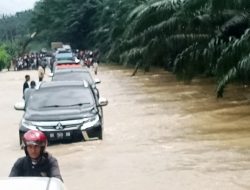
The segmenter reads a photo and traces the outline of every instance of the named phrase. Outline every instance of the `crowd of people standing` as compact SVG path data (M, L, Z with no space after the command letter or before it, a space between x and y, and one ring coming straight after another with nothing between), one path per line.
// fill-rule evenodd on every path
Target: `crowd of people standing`
M41 53L29 53L31 54L26 54L22 56L16 57L12 59L12 66L14 71L32 69L38 69L39 65L43 66L44 65L44 61L43 61L45 57L45 54Z
M100 56L100 54L98 50L93 51L89 50L80 50L82 51L77 51L77 54L76 55L78 60L80 60L81 64L88 67L89 69L89 67L93 67L93 69L96 76L97 74L98 68Z

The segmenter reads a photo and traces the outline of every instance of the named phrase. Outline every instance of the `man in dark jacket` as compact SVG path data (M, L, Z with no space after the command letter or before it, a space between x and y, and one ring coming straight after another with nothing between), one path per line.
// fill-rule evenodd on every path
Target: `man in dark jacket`
M25 81L23 85L23 99L24 97L24 93L27 88L29 88L29 83L28 83L30 80L30 75L25 75Z
M24 95L25 105L27 105L28 100L31 95L35 90L36 92L36 82L35 81L31 81L30 84L30 88L25 89Z
M47 139L45 135L45 134L40 131L34 130L30 130L24 134L23 138L24 148L26 155L26 156L19 158L15 163L10 172L9 177L23 176L54 177L58 178L63 181L60 172L57 160L51 155L47 152L45 152L45 149L47 145Z

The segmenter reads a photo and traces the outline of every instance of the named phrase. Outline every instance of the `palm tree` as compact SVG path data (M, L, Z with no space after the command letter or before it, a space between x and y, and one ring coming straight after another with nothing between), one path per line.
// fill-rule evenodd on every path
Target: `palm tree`
M177 78L190 82L196 75L202 75L216 77L218 80L218 96L222 96L223 88L233 79L247 81L249 53L248 40L248 29L250 26L249 15L250 5L249 0L163 0L122 0L118 1L108 0L88 0L83 2L66 0L59 1L53 0L45 0L37 3L34 12L33 20L37 31L46 32L46 36L49 41L59 38L63 39L68 42L72 43L73 47L96 48L100 49L106 59L115 62L126 65L134 65L136 69L143 67L147 72L152 65L161 66L176 74ZM239 53L240 49L244 46L245 49Z
M247 63L243 53L232 59L233 53L229 59L235 64L228 64L225 59L220 57L227 57L229 51L225 51L224 48L233 43L234 39L236 40L241 37L244 32L249 26L249 12L250 5L248 1L223 0L219 2L214 0L191 0L171 2L162 0L163 1L148 1L140 5L133 10L128 17L127 22L129 25L127 29L124 33L125 40L121 42L119 48L122 53L121 61L126 64L131 63L136 65L141 64L147 68L156 64L163 66L171 70L180 78L187 80L191 80L195 75L199 74L214 75L219 79L228 72L234 77L236 77L231 70L238 61L239 63L239 57L243 59L245 64L241 64L241 67ZM226 86L221 83L218 88L218 90ZM224 76L229 79L221 81L229 81L232 79L228 76ZM149 51L152 56L150 60L148 55ZM249 52L247 48L245 52ZM223 59L224 61L218 61Z

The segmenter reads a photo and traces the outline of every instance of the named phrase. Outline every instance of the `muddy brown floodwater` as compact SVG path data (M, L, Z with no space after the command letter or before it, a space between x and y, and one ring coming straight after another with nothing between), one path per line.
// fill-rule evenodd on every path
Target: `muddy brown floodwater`
M155 70L149 73L138 72L135 77L130 77L132 70L114 66L101 66L98 76L102 82L99 86L100 94L109 100L109 105L104 108L104 141L79 142L70 144L59 144L48 147L48 151L58 158L63 178L69 190L164 190L168 189L175 190L233 190L250 189L250 108L250 92L248 88L237 87L229 87L223 99L219 100L215 98L215 86L213 82L206 80L196 80L189 86L177 81L173 75L161 70ZM0 124L1 129L0 138L1 167L0 177L7 176L15 160L24 154L18 145L18 125L23 113L13 109L13 105L22 98L22 86L25 74L29 73L32 79L37 79L37 71L25 71L15 72L0 72L0 91L1 95ZM47 76L46 80L50 80Z

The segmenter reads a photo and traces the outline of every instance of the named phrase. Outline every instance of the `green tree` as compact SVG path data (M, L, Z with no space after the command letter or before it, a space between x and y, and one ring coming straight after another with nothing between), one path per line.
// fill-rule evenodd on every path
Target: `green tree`
M5 48L4 46L0 46L0 71L5 68L7 67L8 69L10 66L11 57L10 56L5 49Z

